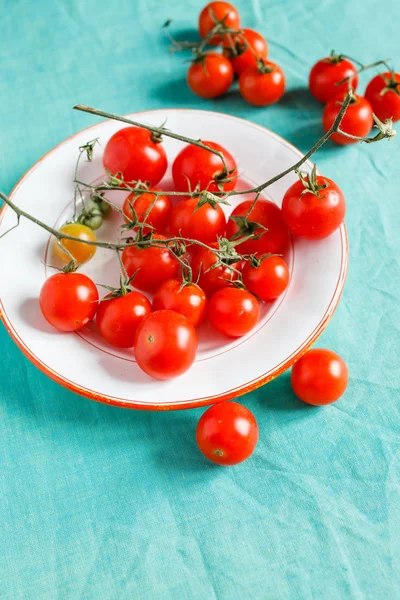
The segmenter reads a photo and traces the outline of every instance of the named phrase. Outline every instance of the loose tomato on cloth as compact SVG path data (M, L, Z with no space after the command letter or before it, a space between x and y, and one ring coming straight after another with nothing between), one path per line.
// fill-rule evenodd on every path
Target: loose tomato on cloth
M187 72L187 82L190 89L197 95L208 100L225 94L233 83L234 73L231 62L224 55L213 52L205 54L194 61L190 66Z
M165 280L173 278L179 274L180 268L179 262L169 250L165 247L159 247L149 246L145 247L133 246L128 246L123 250L121 258L129 279L136 273L133 283L134 287L147 292L154 292ZM168 239L159 234L156 234L152 237L154 241Z
M270 255L255 261L256 265L250 261L246 261L242 271L243 282L247 289L264 301L270 301L279 297L288 287L290 274L288 266L284 259L280 256L274 255Z
M292 369L291 376L291 381L294 393L304 402L316 406L326 405L334 402L340 398L346 390L348 382L348 370L346 365L342 358L334 352L326 349L313 349L304 354L295 364Z
M312 95L319 101L324 104L341 93L346 94L348 90L348 81L336 85L345 79L351 77L351 86L354 91L357 89L359 79L355 65L349 60L340 55L332 54L332 55L318 61L311 70L309 77L309 88Z
M264 37L259 33L251 29L243 28L240 33L236 35L226 34L224 44L223 54L231 61L235 73L239 75L248 68L257 66L257 61L261 59L266 61L268 53L268 46Z
M216 292L210 299L208 312L210 322L215 329L221 333L229 337L240 337L248 333L258 323L260 315L260 308L259 303L255 297L247 291L233 286L231 287L225 287Z
M58 243L57 239L54 237L52 244L53 251L56 257L62 262L66 264L70 262L71 259L68 253L63 250L64 247L74 258L78 265L88 261L93 257L96 251L96 246L72 240L63 239ZM80 239L81 240L94 242L97 239L95 233L88 227L80 223L67 223L60 228L60 232Z
M160 310L172 310L184 315L195 328L205 320L207 313L207 297L204 291L195 283L183 282L180 278L166 280L157 290L153 298L153 308L155 311Z
M206 244L216 241L218 237L222 237L225 233L226 225L226 218L224 213L219 204L215 204L215 208L207 202L198 208L198 198L194 197L180 202L172 209L169 222L169 227L172 237L180 235L181 237L195 239Z
M136 194L132 192L125 200L123 206L123 211L127 218L132 222L135 214L139 222L142 223L146 215L146 223L153 227L156 232L160 233L164 233L168 225L172 204L168 195L160 195L156 198L153 192L160 191L155 188L154 189ZM150 228L143 227L142 230L144 235L150 231Z
M154 378L164 380L179 376L188 370L195 360L198 343L196 330L186 317L171 310L159 310L148 315L139 325L135 335L134 350L136 360L140 368L146 373Z
M79 330L92 320L95 316L98 305L98 292L96 287L92 280L84 274L75 272L68 273L57 273L48 278L43 285L41 289L39 300L41 311L46 320L58 330L67 332Z
M224 287L230 286L238 277L234 270L239 271L241 267L240 260L229 265L224 263L214 267L218 260L216 255L210 250L198 246L191 249L191 266L193 273L193 278L199 285L208 297L212 296L215 292ZM218 244L212 242L209 247L218 248Z
M271 201L262 199L258 199L255 205L246 218L247 212L252 207L253 200L246 200L242 202L232 211L231 216L235 219L229 218L227 222L227 227L226 234L229 240L239 236L241 225L242 229L241 237L253 232L257 236L262 236L257 239L250 239L240 244L236 247L238 251L243 254L257 254L279 253L284 250L289 241L289 232L282 215L281 209ZM257 223L263 227L253 227L251 223ZM245 222L242 221L239 217L245 218Z
M216 24L217 21L222 21L225 27L236 30L240 28L240 17L236 8L230 3L222 1L214 1L206 5L200 13L198 26L200 35L203 38L207 37ZM208 40L209 45L217 45L223 42L223 36L215 35Z
M127 182L131 182L139 180L148 182L150 186L154 186L161 180L165 173L167 168L167 158L166 153L163 147L161 138L145 129L140 127L131 126L121 129L114 134L107 143L103 155L103 165L113 176L122 172L123 179Z
M244 99L251 104L260 107L270 105L278 101L282 96L285 90L285 77L281 68L273 62L266 61L256 66L251 66L241 73L239 80L239 84L240 92Z
M322 239L332 234L342 223L345 217L346 209L346 203L342 192L335 182L328 178L316 174L316 167L314 166L312 173L303 175L300 179L289 187L284 196L282 204L282 212L284 220L293 234L312 240Z
M206 458L217 464L229 466L235 465L248 459L253 452L258 442L258 426L254 415L244 406L235 402L221 402L208 409L199 420L196 430L196 440L200 450Z
M400 120L400 74L390 71L376 75L369 83L365 92L365 97L371 104L374 114L382 121L392 118L394 122Z
M150 314L152 309L149 301L142 293L131 290L126 291L128 292L115 296L109 294L99 303L96 316L96 324L101 335L107 342L116 347L123 348L128 348L133 347L135 334L138 326L145 317Z
M198 185L201 191L206 190L213 192L221 190L228 191L235 188L237 177L237 166L235 160L227 150L217 143L203 140L203 144L222 153L224 157L228 171L227 175L224 172L224 166L220 156L202 148L190 144L184 147L175 159L172 168L172 174L174 183L177 191L194 191Z
M364 97L355 94L347 109L340 126L341 131L354 136L364 137L369 134L373 126L373 113L371 105ZM331 127L341 109L346 94L339 94L327 103L324 109L322 119L324 131L327 132ZM331 135L330 139L334 142L340 145L356 144L359 140L349 138L336 132Z

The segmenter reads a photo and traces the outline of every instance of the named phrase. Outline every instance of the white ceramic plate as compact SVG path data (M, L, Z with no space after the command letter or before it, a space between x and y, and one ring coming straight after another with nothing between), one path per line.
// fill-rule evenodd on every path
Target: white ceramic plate
M23 218L20 225L1 240L2 260L0 264L1 299L1 317L11 336L31 361L48 375L69 389L98 401L126 407L163 410L194 407L232 398L259 387L287 369L315 340L326 326L338 303L346 276L348 251L345 225L324 241L314 242L295 239L286 257L291 269L291 282L286 294L275 302L264 306L261 320L256 328L246 337L233 341L217 335L206 325L199 330L200 344L197 360L189 371L179 378L163 382L153 380L139 370L131 351L119 351L103 343L93 324L76 334L63 334L56 331L43 320L38 303L40 289L46 277L54 272L42 264L53 260L48 250L49 237L45 231ZM295 163L301 155L299 151L274 133L247 121L227 115L206 111L165 109L130 115L137 121L159 126L166 120L169 129L190 137L219 142L235 156L241 174L248 183L259 184ZM60 226L72 215L73 177L78 147L98 136L103 147L112 134L124 125L115 121L105 121L71 137L48 153L29 170L12 191L12 199L19 206L52 226ZM97 283L115 284L118 277L115 252L98 249L94 258L81 269ZM98 180L103 174L100 148L91 163L83 162L79 177L87 182ZM280 205L284 192L297 177L292 173L268 188L267 197ZM113 213L112 219L97 232L99 239L114 239L119 214ZM0 219L0 234L10 228L17 221L11 209L4 207ZM164 142L170 165L182 146L180 142L165 137ZM126 193L114 192L113 200L122 203ZM159 187L169 186L170 170ZM232 198L232 205L245 199L241 196Z

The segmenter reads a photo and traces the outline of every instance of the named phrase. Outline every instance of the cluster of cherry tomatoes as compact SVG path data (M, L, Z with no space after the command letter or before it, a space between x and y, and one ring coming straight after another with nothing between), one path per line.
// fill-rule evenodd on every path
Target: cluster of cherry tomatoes
M331 136L332 141L341 145L357 143L359 138L367 137L374 124L373 113L383 122L391 118L394 122L400 119L400 74L390 71L386 71L377 75L368 83L364 96L355 93L359 80L357 68L352 61L343 56L332 53L329 57L319 60L312 68L309 77L309 88L313 96L325 105L322 118L324 131L328 131L337 117L344 99L350 88L354 93L350 104L343 118L340 129L354 138L344 136L337 132Z
M199 18L199 32L203 40L194 51L195 57L187 73L187 81L190 88L194 93L204 98L215 98L226 93L237 77L241 95L248 102L256 106L266 106L277 102L283 94L285 89L285 78L282 69L275 63L267 60L268 54L268 44L264 37L256 31L246 28L241 28L240 16L236 8L227 2L221 1L215 1L208 4L201 12ZM202 52L206 43L212 46L219 46L223 52L212 51Z

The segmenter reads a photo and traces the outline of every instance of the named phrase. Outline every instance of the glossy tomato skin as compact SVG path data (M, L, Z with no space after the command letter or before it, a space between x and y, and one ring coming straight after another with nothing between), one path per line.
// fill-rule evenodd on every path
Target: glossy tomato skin
M369 83L365 92L365 97L371 104L374 114L383 122L390 118L394 121L400 120L400 73L393 73L394 82L391 83L392 75L390 72L385 72L374 77Z
M364 98L355 94L355 102L349 105L341 123L340 129L346 133L356 136L364 137L369 134L373 126L373 115L371 104ZM324 131L327 132L334 122L341 108L341 104L346 96L342 94L335 97L327 103L324 109L322 119ZM339 133L333 133L330 138L335 144L344 145L358 143L358 141L344 136Z
M194 197L180 202L172 209L169 224L170 232L172 236L176 236L180 235L185 238L195 239L206 244L216 241L218 237L222 237L225 233L226 225L226 220L225 215L219 204L214 209L208 202L197 209L198 199Z
M345 217L346 209L346 205L343 193L334 181L318 175L316 180L318 185L328 184L328 187L319 191L320 197L310 192L303 193L305 188L303 184L300 180L289 187L284 196L282 204L282 212L284 220L292 233L300 237L312 240L316 240L325 238L333 233L342 223Z
M98 294L96 286L91 279L82 273L73 272L68 274L62 273L56 273L46 280L41 289L39 300L41 311L46 320L58 330L67 332L79 330L91 321L95 316L98 304Z
M135 291L131 291L123 295L111 298L111 295L106 296L99 304L96 316L96 323L99 331L103 338L110 344L119 348L129 348L133 347L135 333L137 328L140 323L152 310L150 302L142 293Z
M150 186L154 186L161 180L165 173L167 168L167 157L162 142L153 141L151 132L139 127L131 127L123 128L115 133L106 144L103 156L103 166L114 175L121 172L125 181L130 182L139 180L148 182Z
M266 61L268 53L268 46L264 37L257 32L251 29L243 28L241 35L231 35L227 34L225 38L223 54L231 61L235 73L239 75L249 67L253 67L257 65L256 58ZM233 49L236 49L236 56Z
M134 246L127 246L122 253L122 261L129 277L132 277L136 273L132 286L147 292L155 292L158 287L166 280L178 276L180 269L179 263L169 250L165 248L152 247L142 248ZM154 241L167 239L165 237L156 233L153 237Z
M242 270L243 282L248 290L263 300L268 302L277 298L287 289L289 282L290 275L288 266L284 259L280 256L273 255L264 258L258 267L252 266L248 260Z
M224 55L213 52L205 55L203 58L192 63L189 68L187 74L187 83L192 92L201 97L207 99L218 97L226 93L233 82L234 74L233 68L231 63Z
M70 254L74 257L78 265L88 261L92 258L96 251L96 246L86 244L66 239L60 241L62 246L68 250ZM91 241L96 241L96 234L88 227L80 223L67 223L60 228L61 232L71 236L76 237L82 240ZM60 246L54 237L52 245L54 254L59 260L65 264L70 262L70 257Z
M217 155L206 150L192 145L188 145L176 156L172 169L173 180L177 191L194 191L197 185L200 184L200 190L207 190L211 192L219 191L219 185L218 178L223 172L223 164L221 158ZM228 151L217 143L207 141L203 141L204 144L213 149L222 152L224 156L228 170L232 172L229 177L230 181L221 184L221 189L227 191L234 189L236 184L237 176L236 167L236 162Z
M329 56L317 62L311 70L309 77L309 88L312 95L320 102L325 104L340 93L346 94L348 89L348 83L345 82L338 86L336 84L348 77L352 77L351 85L354 92L357 88L359 79L357 74L357 70L355 66L351 61L344 59L339 61L333 60Z
M181 375L188 370L195 360L198 343L196 330L186 317L172 310L160 310L152 313L143 320L136 331L134 350L136 360L140 368L151 377L162 380L169 379Z
M265 60L265 65L273 70L270 72L261 72L257 66L251 66L241 73L239 80L239 86L240 92L244 99L252 105L262 107L276 103L282 96L285 90L285 77L281 68L274 63Z
M348 370L346 365L342 358L334 352L326 349L312 349L302 356L295 364L292 369L291 376L291 381L294 393L304 402L316 406L331 404L340 398L346 390L348 382Z
M202 290L210 297L218 290L231 285L233 281L237 280L237 275L229 266L221 265L210 270L210 269L217 261L216 255L211 251L200 247L192 248L191 264L193 275L193 279L197 281ZM240 270L242 264L239 261L231 266L237 270ZM217 244L211 242L210 247L217 248Z
M268 229L258 240L251 239L238 245L236 250L243 254L252 254L281 253L287 246L289 242L289 232L283 218L281 209L271 201L259 199L255 206L249 214L248 221L259 223ZM251 205L253 200L246 200L241 203L232 211L231 216L245 216ZM226 233L229 240L238 232L238 226L230 219L228 219ZM262 232L262 229L256 229L256 235Z
M201 12L199 18L199 24L198 24L200 36L204 39L215 26L215 20L220 21L224 19L224 25L229 28L234 29L240 29L240 17L238 12L232 4L222 1L213 1L206 5ZM215 35L207 42L211 45L219 45L223 40L219 35Z
M199 448L206 458L217 464L228 466L236 465L248 459L253 452L258 442L258 426L254 415L244 406L235 402L221 402L208 409L199 420L196 431L196 440Z
M175 278L165 281L157 290L153 298L153 308L155 311L162 310L172 310L184 315L194 327L199 326L205 320L207 312L207 297L205 293L199 286L194 283L187 283L182 286L182 279Z
M211 298L209 304L209 319L213 327L221 333L229 337L240 337L247 334L259 321L260 313L260 308L259 303L255 297L247 291L234 287L226 287L216 292Z
M123 213L132 221L133 215L131 207L133 207L139 222L143 222L144 217L154 201L154 203L146 219L146 223L153 227L156 232L163 233L167 230L172 204L168 195L159 195L155 201L155 196L150 191L136 195L132 193L125 200L123 206ZM144 235L150 231L150 228L143 228ZM154 191L158 191L156 188Z

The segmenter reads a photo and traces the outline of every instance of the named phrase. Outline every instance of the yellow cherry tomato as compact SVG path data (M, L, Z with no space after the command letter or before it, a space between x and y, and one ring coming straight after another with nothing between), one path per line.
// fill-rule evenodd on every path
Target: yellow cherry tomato
M66 239L61 239L60 244L67 249L77 262L79 264L86 262L92 258L96 250L96 246L94 246ZM60 232L76 237L82 240L95 241L97 239L95 234L88 226L78 223L69 223L64 225L60 228ZM56 257L64 263L70 262L70 258L54 238L53 243L53 250Z

